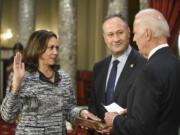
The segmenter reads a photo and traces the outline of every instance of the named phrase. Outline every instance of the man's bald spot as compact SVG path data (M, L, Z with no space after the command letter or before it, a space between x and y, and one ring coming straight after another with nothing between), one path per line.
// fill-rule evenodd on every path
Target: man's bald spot
M137 19L141 17L151 17L157 20L163 20L164 22L165 19L162 13L157 10L153 9L145 9L141 11L136 15L135 19L136 17Z

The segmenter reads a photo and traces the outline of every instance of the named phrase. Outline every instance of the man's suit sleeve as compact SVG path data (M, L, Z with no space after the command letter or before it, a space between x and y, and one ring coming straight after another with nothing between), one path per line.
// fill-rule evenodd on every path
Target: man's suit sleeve
M134 99L133 100L132 105L127 107L129 108L130 106L132 114L127 114L127 117L122 116L120 115L116 116L113 122L114 127L115 131L116 134L129 135L151 135L155 134L157 126L157 121L159 106L161 91L160 87L158 86L162 84L162 83L158 81L157 77L151 69L150 70L146 68L140 73L140 74L136 81L135 81L134 85L130 91L129 95L128 96L128 100Z
M90 94L90 99L88 107L88 110L92 113L96 115L97 115L96 104L97 99L96 101L95 87L95 83L96 71L96 65L95 63L93 70L93 76L91 89Z

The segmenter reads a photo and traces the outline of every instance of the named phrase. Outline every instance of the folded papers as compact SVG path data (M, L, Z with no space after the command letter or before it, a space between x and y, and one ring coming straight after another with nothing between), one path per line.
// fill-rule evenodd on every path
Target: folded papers
M105 106L104 104L104 109L105 107L106 111L111 112L116 112L120 113L120 112L124 111L124 108L123 108L116 103L114 101L112 104Z

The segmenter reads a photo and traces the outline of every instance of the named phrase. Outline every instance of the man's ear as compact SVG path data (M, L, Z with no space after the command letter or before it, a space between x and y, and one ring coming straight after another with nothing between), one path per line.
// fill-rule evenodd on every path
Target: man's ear
M128 38L130 38L130 31L131 33L129 26L128 28Z
M106 44L106 36L104 32L102 33L103 35L103 37Z
M145 34L147 41L151 40L152 36L152 31L150 29L146 29L146 34Z

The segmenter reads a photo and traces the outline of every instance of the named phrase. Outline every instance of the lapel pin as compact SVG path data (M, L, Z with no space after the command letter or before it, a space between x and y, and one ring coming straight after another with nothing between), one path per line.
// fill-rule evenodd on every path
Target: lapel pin
M130 67L133 68L134 66L134 64L130 64Z

